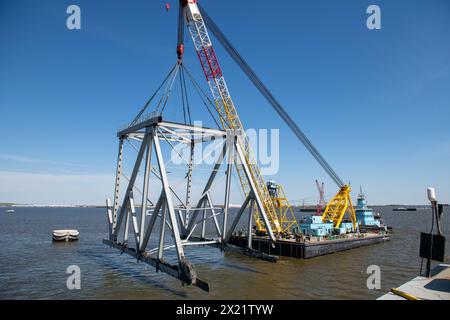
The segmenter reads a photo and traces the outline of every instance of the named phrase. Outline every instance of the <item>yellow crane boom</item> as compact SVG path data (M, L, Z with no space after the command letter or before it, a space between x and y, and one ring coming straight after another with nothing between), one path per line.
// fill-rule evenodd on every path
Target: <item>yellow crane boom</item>
M207 29L211 30L226 50L260 92L297 137L338 186L340 190L327 206L322 217L324 221L333 221L336 228L338 228L348 209L350 209L350 217L356 229L356 220L350 196L351 187L345 184L288 114L221 31L215 23L197 3L197 0L180 0L180 16L185 15L189 31L214 99L216 109L220 117L223 128L240 129L244 132L243 127L227 87ZM292 208L282 190L283 196L279 198L271 196L252 151L248 138L244 134L238 141L245 153L246 160L256 184L257 190L267 213L272 228L275 232L282 233L289 230L293 225L298 226ZM247 196L250 189L241 169L238 165L238 173L244 192ZM264 231L264 227L255 209L255 222L258 230Z
M239 129L243 134L238 138L238 142L244 152L246 163L249 167L250 173L256 185L256 189L269 219L270 224L274 232L281 233L289 230L293 223L297 224L293 212L291 217L287 218L284 212L277 211L277 201L272 198L269 193L264 179L241 121L238 115L236 108L229 92L203 18L195 0L181 0L181 4L180 9L187 22L188 28L204 73L212 93L216 110L218 113L223 129ZM236 166L241 185L245 195L247 196L251 190L244 172L242 165L237 163ZM254 218L258 230L263 231L264 226L256 207L254 213ZM283 206L290 206L286 198L282 202Z

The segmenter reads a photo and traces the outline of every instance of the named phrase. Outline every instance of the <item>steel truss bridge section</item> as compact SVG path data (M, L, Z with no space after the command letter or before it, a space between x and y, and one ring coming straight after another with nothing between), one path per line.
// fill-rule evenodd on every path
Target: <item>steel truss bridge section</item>
M114 201L106 200L109 234L104 243L154 267L158 271L164 272L180 280L184 284L196 286L209 292L209 284L197 277L197 272L185 256L186 247L208 245L225 248L244 212L248 212L248 250L253 250L251 246L254 209L256 208L272 242L276 240L263 202L257 190L257 185L245 158L245 152L238 141L243 132L239 130L221 130L172 122L163 121L162 117L158 116L133 124L117 133L119 144L114 192ZM190 199L182 200L169 180L162 148L163 143L173 149L175 143L183 143L190 147L213 140L219 143L220 151L201 194L197 200L195 206L189 205ZM232 172L236 162L240 162L250 190L237 214L228 226ZM134 163L131 175L125 182L126 188L121 190L124 160L124 142L131 139L140 143ZM214 205L211 194L211 188L222 165L226 166L225 175L226 181L219 193L223 194L224 204ZM166 251L175 249L176 263L169 263L165 256ZM139 206L135 203L134 191L140 190L140 213L135 209ZM144 167L142 185L137 184L140 167ZM155 204L149 199L152 193L158 199ZM158 181L149 179L151 174L156 175ZM192 236L196 228L200 236ZM192 183L192 179L185 179L187 184ZM152 157L157 159L152 165ZM213 227L207 230L207 224ZM155 241L154 247L150 246Z

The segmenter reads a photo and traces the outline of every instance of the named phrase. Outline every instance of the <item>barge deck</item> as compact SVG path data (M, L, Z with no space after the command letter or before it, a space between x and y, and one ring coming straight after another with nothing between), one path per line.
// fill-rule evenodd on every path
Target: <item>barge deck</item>
M307 259L360 247L384 242L390 240L390 235L388 234L367 233L360 236L354 235L349 237L331 240L309 241L297 241L293 239L288 239L278 240L272 245L268 238L255 236L252 236L252 248L257 251L270 255ZM238 247L246 248L248 243L247 236L239 236L237 235L230 238L229 243Z

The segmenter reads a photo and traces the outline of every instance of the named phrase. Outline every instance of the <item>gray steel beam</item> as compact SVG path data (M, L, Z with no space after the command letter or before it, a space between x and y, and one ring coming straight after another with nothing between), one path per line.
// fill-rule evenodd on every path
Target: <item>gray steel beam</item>
M242 166L243 166L246 177L253 192L253 196L257 204L260 214L263 219L265 226L271 240L272 241L276 241L275 237L262 202L259 196L248 166L243 152L239 144L240 143L235 143L235 147L240 161Z
M126 211L126 215L125 219L126 219L125 223L123 239L124 243L128 243L129 228L130 214L128 206L127 207Z
M172 227L173 237L175 244L175 246L180 263L184 263L184 251L181 242L180 234L174 210L173 202L166 170L164 161L162 153L160 146L159 138L154 135L154 145L160 173L161 179L166 201L168 212L169 210L169 216Z
M218 140L223 139L226 137L222 134L220 135L203 135L200 137L194 139L191 141L195 144L199 143L215 141Z
M195 144L191 142L190 147L190 154L188 172L187 176L186 193L186 207L189 208L190 204L191 197L192 177L193 166L194 160L194 152ZM185 228L187 227L189 220L189 210L186 210L185 214L184 227Z
M120 139L119 144L117 161L116 174L115 182L114 195L114 200L112 224L112 230L114 230L116 226L117 222L117 214L119 206L119 201L120 183L120 179L122 175L123 150L123 145L124 139Z
M225 192L224 207L223 211L222 232L222 240L225 240L228 216L230 199L231 189L231 178L232 170L234 155L234 145L236 138L234 134L233 135L231 130L227 130L226 146L227 148L227 164L226 175Z
M184 277L186 273L182 272L180 265L173 265L163 261L161 261L144 252L138 252L132 248L128 248L126 245L113 242L107 239L103 239L103 243L108 245L120 251L138 259L143 262L148 264L169 275L182 281L184 284L197 286L197 287L208 292L209 290L209 285L204 281L196 277L193 279ZM190 265L187 267L192 269L190 271L195 274L195 272Z
M207 221L206 213L207 215L206 211L205 206L206 208L206 201L204 201L203 204L203 214L202 221L201 234L201 238L203 239L205 238L206 226L206 219Z
M107 217L109 236L110 240L111 239L112 233L113 220L112 219L111 201L108 197L106 200Z
M178 141L188 143L190 144L191 143L191 139L187 138L184 136L180 134L180 133L163 126L159 126L162 134L164 130L165 131L166 131L171 135L175 136L179 138Z
M165 127L177 129L180 129L193 132L202 132L214 134L225 137L226 133L222 130L205 127L198 126L188 125L178 123L163 121L158 125Z
M134 234L135 238L136 246L137 249L139 246L139 227L137 222L135 206L134 201L134 197L132 192L130 192L129 195L129 199L128 203L129 207L129 211L131 218Z
M147 146L147 142L149 138L149 134L147 134L144 139L142 143L135 163L132 174L130 178L128 186L125 195L119 215L118 220L114 229L113 237L117 236L118 231L119 231L122 220L123 214L127 207L128 207L129 195L133 188L144 154L145 150Z
M212 216L217 233L220 238L221 236L221 231L217 220L216 215L213 204L212 199L210 193L211 192L207 192L207 198L210 208L212 215Z
M228 231L225 241L226 242L228 242L231 237L234 230L242 215L251 199L253 195L250 193L246 198L244 202L240 208L234 220L233 221L231 226L229 230Z
M203 205L206 199L206 194L209 190L214 180L221 165L222 165L223 159L226 153L226 144L224 144L222 151L215 163L214 167L208 180L205 187L202 195L196 207L197 208L201 208ZM192 217L189 222L188 226L183 234L183 237L185 237L189 234L193 227L197 218L199 211L194 211L194 213Z
M247 246L250 249L252 249L252 235L253 229L252 231L253 224L252 220L253 216L254 205L254 201L253 199L250 203L249 211L248 224L248 234L247 241L248 239Z
M147 120L140 123L132 126L120 131L117 133L117 137L121 138L131 133L137 133L138 131L148 127L154 126L153 125L161 122L162 121L162 117L158 116Z
M161 212L160 229L159 247L158 250L157 257L160 261L162 259L164 250L164 238L165 234L166 214L166 202L164 202L162 206Z
M164 191L162 191L160 196L156 204L152 215L148 225L144 237L143 235L143 240L141 246L139 247L139 251L144 251L147 245L154 226L154 225L159 214L160 209L162 205L165 200L164 193Z
M139 234L144 236L145 228L145 223L147 207L148 192L149 182L149 174L151 170L151 165L152 143L153 138L149 138L147 144L147 150L145 162L145 166L143 186L142 199L141 214L140 225L140 229ZM143 238L141 235L139 243L138 248L141 248L143 243ZM149 133L152 137L152 130L155 128L151 128Z

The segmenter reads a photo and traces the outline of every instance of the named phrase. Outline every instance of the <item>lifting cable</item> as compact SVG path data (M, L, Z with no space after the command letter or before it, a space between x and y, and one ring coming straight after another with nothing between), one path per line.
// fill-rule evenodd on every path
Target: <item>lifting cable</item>
M209 98L207 94L203 91L201 87L187 68L186 68L183 63L182 68L185 72L196 90L197 93L201 99L205 107L215 123L220 130L222 128L221 127L219 123L215 117L214 114L208 104L209 103L214 109L215 107L213 103ZM219 114L220 119L226 123L226 120Z
M154 112L158 112L161 104L163 101L163 105L160 112L161 115L164 111L167 105L168 100L172 91L173 86L179 70L180 69L180 65L177 61L177 63L172 74L172 78L166 85L166 87L163 95Z
M184 123L187 124L186 111L185 94L184 88L185 82L183 82L183 77L181 76L182 72L182 68L180 72L180 85L181 95L182 103L183 115Z
M312 155L338 186L340 187L344 186L344 183L306 136L292 119L281 105L275 98L235 48L228 40L219 28L200 5L198 3L198 6L206 24L228 53L255 86L271 105L277 113L284 121Z
M184 67L185 66L181 65L180 74L181 89L182 93L183 107L184 118L185 124L190 123L188 124L192 125L192 119L191 114L190 107L187 90L186 81L184 71ZM186 120L186 112L187 114L188 122ZM186 108L185 109L184 103L186 104Z
M166 106L179 70L179 72L183 110L184 123L192 125L192 115L187 90L186 77L190 80L194 87L204 106L210 115L219 130L221 127L213 112L208 104L215 108L213 103L195 79L189 70L185 67L183 63L176 63L172 68L159 86L136 116L128 126L132 126L136 124L159 92L162 91L163 93L156 106L153 112L157 113L162 104L163 107L160 112L162 114ZM223 122L227 121L219 115Z
M186 83L184 70L185 70L183 66L182 65L181 74L183 78L185 92L185 96L187 105L187 113L189 120L189 124L192 125L191 109L190 108L189 99L188 97Z
M166 83L174 71L176 67L176 65L174 65L158 88L157 89L147 102L146 102L144 106L130 124L130 126L134 125L145 111L151 102L155 97L157 94Z

